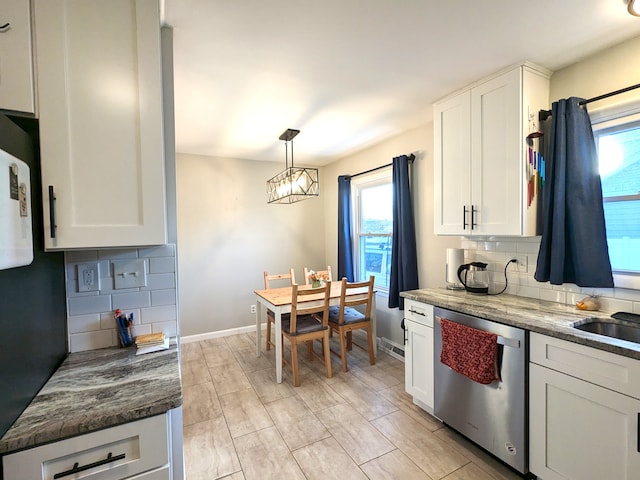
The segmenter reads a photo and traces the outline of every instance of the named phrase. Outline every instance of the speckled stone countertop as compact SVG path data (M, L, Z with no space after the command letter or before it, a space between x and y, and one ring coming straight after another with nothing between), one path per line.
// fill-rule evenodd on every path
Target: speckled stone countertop
M402 297L430 304L439 307L463 313L555 337L640 360L640 344L608 337L575 329L574 325L583 323L592 318L603 318L610 319L610 313L595 311L580 311L573 306L505 294L499 295L475 295L462 291L454 291L443 289L420 289L401 293Z
M182 405L182 393L178 349L174 346L167 350L136 356L134 348L109 348L69 354L62 364L12 426L0 440L0 454L27 448L160 414Z

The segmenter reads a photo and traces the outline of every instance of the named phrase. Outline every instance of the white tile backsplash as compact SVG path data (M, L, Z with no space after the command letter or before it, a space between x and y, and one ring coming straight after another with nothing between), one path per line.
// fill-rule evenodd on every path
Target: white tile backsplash
M462 237L460 247L465 249L465 262L472 261L481 261L487 263L492 283L489 288L492 293L504 289L504 269L507 262L516 255L526 254L528 266L526 272L518 272L514 263L507 267L508 293L525 297L550 301L570 305L574 305L588 295L596 295L600 300L600 310L604 312L628 311L640 313L640 291L620 288L607 289L583 288L573 284L552 285L548 282L537 282L534 277L540 241L540 237L530 237L522 238L502 237L470 238Z
M176 336L178 331L177 312L176 249L174 244L164 246L137 248L76 251L65 252L65 263L67 292L69 344L70 351L75 352L119 345L114 319L115 310L119 308L126 314L134 314L133 330L134 336L142 334L161 331L170 336ZM149 269L146 287L120 289L115 289L112 264L114 260L130 259L133 258L147 258ZM77 292L76 265L88 261L100 261L100 291L81 293Z

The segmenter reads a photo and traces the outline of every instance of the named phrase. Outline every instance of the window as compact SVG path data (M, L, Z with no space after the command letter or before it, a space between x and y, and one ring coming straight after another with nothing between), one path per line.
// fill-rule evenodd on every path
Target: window
M354 211L353 219L354 225L353 231L354 245L355 273L356 281L367 281L370 275L375 275L375 287L382 291L388 291L391 271L392 241L393 222L392 211L392 186L391 169L352 180L352 203Z
M592 115L595 141L598 152L599 165L602 187L609 254L616 287L635 288L640 289L640 115L636 112L629 113L628 111L611 115L599 122L598 115Z

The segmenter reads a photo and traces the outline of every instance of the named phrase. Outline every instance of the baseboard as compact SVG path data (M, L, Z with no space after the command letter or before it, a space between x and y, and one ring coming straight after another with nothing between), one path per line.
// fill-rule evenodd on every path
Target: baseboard
M186 336L181 336L180 343L183 344L201 341L210 339L219 338L230 336L243 333L251 333L256 331L256 325L252 325L224 330Z

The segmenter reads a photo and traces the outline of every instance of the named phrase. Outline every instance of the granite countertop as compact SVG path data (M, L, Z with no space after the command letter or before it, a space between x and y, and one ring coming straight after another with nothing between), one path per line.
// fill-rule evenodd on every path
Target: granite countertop
M555 337L640 360L640 344L604 336L575 329L573 325L583 323L589 319L598 318L610 319L610 313L595 311L580 311L573 306L505 294L497 295L475 295L462 291L455 291L443 289L420 289L400 293L402 297L430 304L439 307L463 313Z
M64 361L17 420L0 440L0 454L28 448L159 414L182 405L182 393L177 346L167 350L136 356L134 348L109 348L69 354Z

